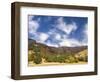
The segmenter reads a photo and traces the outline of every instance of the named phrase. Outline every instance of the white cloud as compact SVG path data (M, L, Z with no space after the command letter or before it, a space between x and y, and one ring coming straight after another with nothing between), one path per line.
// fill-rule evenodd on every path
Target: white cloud
M85 24L84 29L82 32L83 32L83 36L82 34L83 38L82 41L80 41L74 38L68 38L68 35L66 34L59 33L58 34L57 29L53 29L49 31L51 32L48 33L53 34L54 34L55 38L52 39L56 40L59 40L59 42L55 44L49 43L51 42L47 43L47 45L57 47L61 46L60 47L66 46L69 47L82 46L86 46L87 45L88 35L88 30L87 26L89 25Z
M28 29L30 34L34 34L37 30L39 27L39 23L41 19L39 18L36 20L31 20L35 17L30 15L29 18L29 25Z
M57 40L60 40L61 39L61 35L57 33L55 36L56 41Z
M35 17L33 16L29 16L29 25L28 29L29 35L30 35L32 36L28 38L34 39L38 42L44 43L44 41L50 36L48 34L41 32L37 32L37 31L39 27L39 23L41 19L39 18L36 20L31 20Z
M77 46L81 46L81 44L78 40L70 38L72 39L69 39L68 36L69 36L68 33L69 35L72 31L77 29L77 27L75 23L69 24L68 25L64 23L63 18L62 17L58 19L59 22L56 26L56 28L52 29L48 32L49 37L52 39L54 40L52 41L56 40L54 41L59 41L55 44L52 43L54 42L50 42L50 41L46 43L48 46L52 46L56 47L61 46L59 47L63 46L67 46L72 47ZM63 31L67 33L65 34L63 34L59 31L57 30L59 29ZM53 35L54 38L52 38Z
M51 43L51 41L49 39L45 44L52 47L58 47L58 45L56 44Z
M69 41L65 39L66 40L62 40L59 44L61 46L71 46L70 42Z
M88 24L86 24L84 25L83 38L82 43L83 45L87 45L88 41Z
M82 45L78 40L74 39L69 39L65 38L67 39L62 39L62 41L58 44L61 46L73 47L77 46L81 46Z
M49 40L46 44L49 46L57 47L61 46L59 47L65 46L69 47L82 46L83 45L80 41L76 40L78 39L68 38L68 35L67 34L63 34L59 32L57 32L57 29L53 29L48 32L50 38L56 41L58 40L59 41L55 44L54 44L50 41ZM54 38L50 37L53 35Z
M58 45L50 43L46 43L47 46L54 47L58 47Z
M39 23L36 21L29 21L29 33L32 33L36 32L39 27Z
M48 32L49 35L55 34L57 30L54 28L55 29L50 29Z
M80 44L82 43L75 39L69 39L65 38L67 39L60 39L60 42L59 42L55 44L48 40L45 44L49 46L56 47L67 47L65 46L70 47L83 46L83 44Z
M49 36L53 36L55 40L57 40L61 39L61 34L57 32L57 29L51 29L48 33Z
M84 27L86 29L83 31L85 36L87 37L88 35L88 25L86 23Z
M41 19L35 20L31 20L35 17L30 15L29 18L28 29L29 35L35 35L35 39L37 37L36 33L38 28L39 28L39 20ZM33 38L32 36L31 38Z
M66 34L70 34L71 32L76 30L77 28L77 26L75 22L70 23L72 24L67 24L67 22L64 22L63 17L60 17L57 21L56 28L66 33Z
M88 25L86 24L84 26L84 30L82 31L83 33L82 37L83 35L82 41L78 41L77 39L69 38L68 38L64 35L62 35L63 37L64 38L60 40L62 41L58 44L61 46L67 46L71 47L80 46L86 46L88 41Z
M40 32L42 33L37 33L38 37L38 42L40 42L44 43L44 41L48 39L49 35L45 33Z
M88 39L87 35L88 36L87 32L88 34L87 29L87 23L84 28L85 28L83 31L83 37L82 41L78 41L77 39L69 38L68 39L69 34L76 30L77 28L77 26L75 22L73 22L69 24L68 25L65 21L64 23L63 17L61 17L57 20L57 24L52 26L56 27L48 31L48 33L41 32L37 32L37 31L39 27L39 21L42 19L38 18L37 20L33 20L31 19L35 16L33 16L29 18L29 33L32 34L33 37L30 38L33 39L40 43L46 44L46 45L54 47L59 47L60 45L60 47L64 46L71 47L80 46L87 45L87 37ZM67 34L63 34L61 31L65 32Z

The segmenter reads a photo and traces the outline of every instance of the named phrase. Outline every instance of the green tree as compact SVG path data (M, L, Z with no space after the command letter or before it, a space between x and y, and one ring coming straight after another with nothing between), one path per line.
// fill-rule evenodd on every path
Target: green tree
M36 44L34 45L33 46L34 55L33 62L36 64L40 64L42 61L42 57L40 51L40 47Z

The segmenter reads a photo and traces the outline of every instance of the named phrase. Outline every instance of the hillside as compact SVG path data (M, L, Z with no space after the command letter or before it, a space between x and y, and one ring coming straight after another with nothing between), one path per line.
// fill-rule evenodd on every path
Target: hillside
M34 45L38 45L40 47L44 48L46 52L51 53L49 54L54 54L58 53L61 54L65 53L70 54L74 54L84 50L87 49L87 46L83 46L73 47L57 47L59 48L55 47L51 47L40 43L36 43L36 41L29 39L28 44L28 49L30 50L34 49L31 47Z
M71 47L53 47L49 46L39 43L36 42L36 41L29 39L28 42L28 61L30 61L28 62L33 61L33 63L38 64L47 63L45 64L50 63L55 63L53 62L58 63L76 63L83 62L87 62L87 46L83 46Z
M81 61L86 61L87 63L88 59L88 56L87 58L88 54L88 50L86 49L82 51L81 51L76 54L75 53L75 57L79 59Z

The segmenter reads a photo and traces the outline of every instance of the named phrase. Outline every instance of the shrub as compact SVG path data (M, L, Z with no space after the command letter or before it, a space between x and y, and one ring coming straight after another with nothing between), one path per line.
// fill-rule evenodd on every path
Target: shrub
M46 54L45 57L44 57L47 62L53 62L66 63L77 63L78 61L78 59L74 57L74 56L70 54L71 55L65 54Z
M34 56L32 55L34 54L28 54L28 61L33 61Z
M55 62L64 63L66 58L66 56L64 55L46 55L45 58L47 62Z
M55 57L57 56L51 55L46 55L45 58L47 62L55 62Z
M28 61L33 61L34 56L34 52L31 50L29 50L28 53Z
M33 62L36 64L40 64L42 61L42 59L40 55L38 54L36 54L33 59Z
M61 63L64 63L65 62L66 56L64 55L58 55L57 57L57 61Z
M71 55L67 57L66 62L67 63L77 63L78 61L78 59Z
M86 55L82 56L81 56L77 59L80 61L87 62L88 60L88 56Z
M88 61L88 57L86 56L81 56L77 59L80 61L87 62Z

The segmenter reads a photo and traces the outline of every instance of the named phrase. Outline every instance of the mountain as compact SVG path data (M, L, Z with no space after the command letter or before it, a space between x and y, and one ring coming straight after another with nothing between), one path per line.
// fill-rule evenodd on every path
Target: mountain
M87 49L87 46L83 46L71 47L51 47L41 43L37 43L35 40L29 39L28 40L28 49L31 50L33 49L33 45L36 45L41 48L42 52L42 53L47 54L45 53L53 55L60 54L73 54L71 55L75 54L74 55L77 53Z

